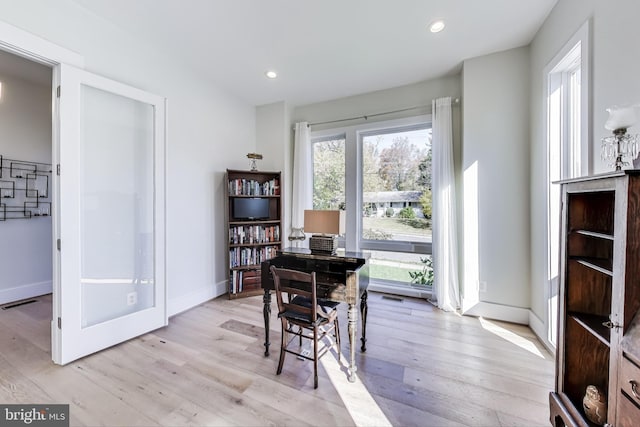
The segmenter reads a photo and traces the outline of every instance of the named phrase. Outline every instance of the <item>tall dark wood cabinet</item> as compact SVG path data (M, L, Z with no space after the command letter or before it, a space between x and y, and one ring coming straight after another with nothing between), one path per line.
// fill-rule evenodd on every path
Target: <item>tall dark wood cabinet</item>
M593 426L598 425L588 418L583 405L587 386L594 385L604 394L602 400L607 403L605 425L620 427L640 426L640 274L640 171L624 171L562 182L562 218L558 347L556 355L556 388L550 395L550 421L553 426ZM590 408L599 406L587 401Z
M276 256L276 252L281 249L282 223L282 208L281 195L282 181L280 172L251 171L231 170L227 169L225 179L228 190L225 212L228 235L227 240L228 292L230 298L262 295L260 267L262 262Z

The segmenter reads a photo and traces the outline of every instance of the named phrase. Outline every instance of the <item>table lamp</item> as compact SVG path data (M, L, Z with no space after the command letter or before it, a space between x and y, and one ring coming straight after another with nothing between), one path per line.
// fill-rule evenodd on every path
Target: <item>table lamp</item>
M602 139L601 154L602 159L610 162L610 166L615 168L618 171L627 166L631 165L630 160L636 168L636 160L640 151L640 143L638 135L628 133L627 130L639 121L640 104L628 106L615 106L611 107L606 110L609 114L608 120L605 124L605 128L613 132L613 136L609 136Z
M305 233L313 233L309 240L309 246L312 253L331 254L335 254L338 247L338 235L345 233L345 211L337 210L304 210L304 229Z

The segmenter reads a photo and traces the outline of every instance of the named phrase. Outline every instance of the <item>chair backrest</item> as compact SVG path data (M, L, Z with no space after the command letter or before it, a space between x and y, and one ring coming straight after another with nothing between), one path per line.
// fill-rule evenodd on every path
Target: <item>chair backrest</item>
M315 272L308 273L271 266L275 291L279 313L295 314L299 314L303 317L309 317L312 323L317 321L317 302L316 276ZM287 294L287 299L284 298L284 294ZM295 295L303 298L294 298Z

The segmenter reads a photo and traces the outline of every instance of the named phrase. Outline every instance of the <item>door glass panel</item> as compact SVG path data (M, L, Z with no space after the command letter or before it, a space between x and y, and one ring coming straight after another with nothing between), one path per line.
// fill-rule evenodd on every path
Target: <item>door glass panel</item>
M154 109L152 105L83 85L81 89L82 114L81 119L82 148L80 155L81 183L80 217L81 237L80 247L82 298L82 327L87 327L152 307L155 300L154 253L154 170L153 165Z

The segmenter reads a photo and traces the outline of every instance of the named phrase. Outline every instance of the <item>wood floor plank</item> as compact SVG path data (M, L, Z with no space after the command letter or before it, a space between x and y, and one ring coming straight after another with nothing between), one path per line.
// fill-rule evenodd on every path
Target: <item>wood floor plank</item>
M465 426L548 426L547 398L554 381L554 360L528 327L442 312L424 300L402 297L400 301L370 292L366 353L356 352L358 367L356 383L347 382L346 359L349 350L346 305L339 306L342 358L337 361L335 351L324 355L319 368L319 389L313 389L313 364L288 355L281 375L276 375L281 327L276 318L274 301L270 326L271 356L264 357L262 296L233 300L220 297L172 317L168 326L64 366L53 365L49 351L51 308L51 297L39 297L37 302L0 312L0 401L10 403L70 403L71 425L244 426L368 426L372 425L460 427ZM297 407L314 408L310 411L298 411Z

